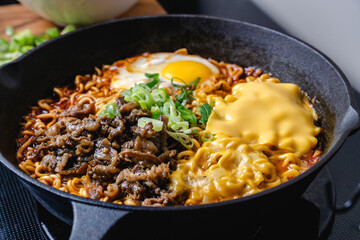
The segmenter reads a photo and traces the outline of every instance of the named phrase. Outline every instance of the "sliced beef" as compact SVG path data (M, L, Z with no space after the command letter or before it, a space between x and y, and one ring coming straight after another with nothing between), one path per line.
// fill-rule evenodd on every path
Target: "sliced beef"
M152 123L148 123L142 128L137 126L138 119L142 117L151 117L151 111L139 109L138 104L133 102L127 103L123 98L119 98L114 102L122 113L114 118L104 117L96 117L94 107L90 104L74 105L59 115L56 123L47 129L37 129L34 133L34 141L32 146L35 150L36 155L33 159L39 159L46 170L51 173L59 173L65 175L81 177L86 176L84 186L90 198L97 199L107 197L111 200L118 199L122 201L129 199L138 204L147 205L171 205L176 204L175 198L169 191L168 186L170 173L174 168L175 159L178 148L168 149L173 140L166 133L168 119L161 115L159 119L164 122L164 130L157 132L153 129Z
M90 102L90 103L81 104L77 104L73 105L68 109L61 114L61 116L67 117L68 116L76 117L78 118L82 118L87 116L91 114L95 114L95 104L94 102Z
M128 113L132 111L134 109L138 107L138 104L135 102L130 102L128 103L127 103L121 106L119 109L121 113Z
M143 110L135 108L135 109L132 110L128 116L126 116L126 120L131 124L135 125L137 122L139 118L144 117L151 117L151 112L148 110Z
M139 127L136 125L131 127L131 131L132 131L134 135L139 136L143 138L150 138L155 136L156 132L157 131L153 130L153 126L151 122L148 123L147 122L144 128Z
M158 149L152 141L142 138L138 136L137 136L135 140L134 147L135 150L137 151L141 151L141 152L150 154L154 155L158 153L159 151Z
M135 102L126 102L123 97L122 97L115 99L115 105L119 108L120 112L120 113L124 114L129 113L134 109L138 107L138 104Z
M119 115L114 118L115 119L111 122L111 126L107 129L108 135L108 137L110 140L113 139L118 136L122 135L125 129L125 123L123 119L122 119L120 115Z
M81 156L85 156L91 152L93 152L92 151L94 147L94 142L90 140L85 138L80 140L78 146L77 144L75 154Z
M87 178L85 182L84 180L84 187L90 198L93 199L100 200L100 199L103 195L103 188L98 182L92 181L91 180Z
M120 152L119 156L122 158L130 159L135 162L141 164L147 163L146 166L148 166L152 164L155 164L160 163L160 159L154 155L153 154L145 153L144 153L140 151L131 150L128 150Z
M94 158L95 158L104 162L111 165L115 166L117 161L118 161L118 154L116 150L112 148L111 142L106 138L102 139L99 139L96 144L96 148L94 154Z

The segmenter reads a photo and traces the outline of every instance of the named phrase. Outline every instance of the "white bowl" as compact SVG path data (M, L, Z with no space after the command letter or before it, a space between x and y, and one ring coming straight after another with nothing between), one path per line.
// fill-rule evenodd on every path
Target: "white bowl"
M82 25L87 25L111 19L119 16L131 8L138 0L18 0L23 4L42 17L62 26L69 24Z

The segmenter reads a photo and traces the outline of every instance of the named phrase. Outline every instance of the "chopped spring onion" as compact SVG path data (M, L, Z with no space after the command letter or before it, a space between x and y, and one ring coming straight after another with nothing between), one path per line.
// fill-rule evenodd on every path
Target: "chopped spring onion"
M201 79L200 77L197 77L194 81L188 84L188 86L189 86L191 90L195 90L197 86Z
M179 78L175 77L174 76L171 80L171 84L175 87L180 87L180 88L184 87L189 90L195 90L197 86L198 82L199 83L201 79L202 78L198 77L192 82L188 84L186 82ZM183 82L185 84L183 85L175 84L174 81L174 79L177 79Z
M194 143L191 138L191 137L184 133L173 132L167 131L168 134L177 141L181 143L184 147L189 148L193 148L191 147L195 144Z
M184 106L189 99L193 99L193 92L201 78L194 79L196 80L190 84L180 85L175 85L181 87L181 91L179 96L175 96L175 103L164 88L158 88L159 82L159 74L150 74L146 73L145 76L152 81L145 84L141 83L129 89L122 92L121 94L126 102L137 102L142 109L148 109L152 114L151 118L142 118L138 120L138 126L143 127L148 122L152 122L153 125L161 122L161 128L156 128L160 131L162 128L162 121L156 120L160 115L165 115L169 120L167 126L175 132L166 131L169 135L178 141L187 148L191 148L194 144L190 137L191 133L188 133L189 125L194 128L197 124L197 119L195 114Z
M158 118L161 114L161 110L159 106L155 105L153 106L152 106L150 110L152 114L152 118L154 119L158 119Z
M181 88L180 95L176 95L175 97L177 100L178 101L184 105L185 105L188 100L191 99L189 100L194 100L193 93L193 91L189 90L184 89L186 88Z
M144 128L147 123L151 122L153 126L153 129L158 132L162 130L163 126L163 122L159 120L154 119L145 117L143 117L138 119L138 126Z
M150 88L152 88L156 86L160 82L159 78L159 74L157 73L153 74L145 73L145 76L150 79L151 79L153 80L145 84Z
M189 135L198 135L199 133L200 132L196 129L188 129L183 132Z
M188 129L189 127L189 122L185 121L180 121L182 122L178 122L171 125L171 129L173 129L175 131L184 131Z
M185 120L190 122L192 127L196 126L197 120L195 113L193 113L193 112L182 105L177 101L175 103L177 110L181 113L181 117Z
M155 103L155 102L151 94L151 89L146 85L142 83L140 83L140 84L122 92L122 96L124 96L124 100L128 102L137 102L143 110L144 109L151 109L151 108Z
M106 116L112 118L117 117L115 116L120 115L120 112L118 108L114 103L111 103L106 105L104 110L98 114L98 117L101 117Z
M168 94L164 88L160 88L152 90L152 93L151 93L154 99L157 104L163 104L168 101L169 101L170 98Z
M214 138L213 134L209 133L205 133L202 137L203 138L201 138L203 142L212 141L214 140Z
M198 77L192 82L188 84L186 84L183 80L179 79L184 82L184 85L180 85L176 84L173 83L174 78L171 79L171 84L175 87L180 87L180 95L176 95L175 98L178 101L183 105L185 105L188 100L192 100L194 99L193 94L193 90L195 90L197 86L197 85L200 81L200 78Z
M173 101L168 101L164 103L163 108L163 114L169 118L169 124L168 124L170 127L177 122L179 122L182 120L181 117L181 113L177 110L175 105Z

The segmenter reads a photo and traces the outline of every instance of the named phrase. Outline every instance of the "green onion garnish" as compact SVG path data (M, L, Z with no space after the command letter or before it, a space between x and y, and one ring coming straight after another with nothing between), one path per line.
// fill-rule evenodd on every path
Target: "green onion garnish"
M152 114L152 118L154 119L158 119L158 118L161 114L161 110L159 106L155 105L153 106L152 106L150 110Z
M171 129L173 129L175 131L184 131L188 129L189 127L189 122L185 121L180 121L182 122L177 122L171 125Z
M214 140L214 138L213 134L209 133L204 133L204 134L201 139L202 139L203 142L212 141Z
M171 80L171 84L175 87L180 87L180 95L177 95L176 94L175 99L183 105L185 105L186 104L188 100L192 100L196 98L193 97L193 90L195 90L197 86L197 85L200 81L200 79L199 77L197 78L192 82L188 84L186 84L183 80L179 79L184 82L184 85L180 85L176 84L173 83L174 77Z
M160 82L159 78L159 74L157 73L153 74L145 73L145 76L150 79L151 79L153 80L145 84L150 88L152 88L156 86Z
M191 133L187 131L191 125L191 127L197 127L197 119L195 114L184 106L188 100L194 99L193 92L201 78L195 79L191 84L177 85L173 83L173 78L171 82L173 86L178 86L181 88L179 96L175 96L175 103L164 88L158 88L158 86L160 81L158 73L152 74L146 73L145 76L150 80L147 84L141 83L121 93L121 94L126 102L137 102L142 109L148 109L152 114L151 118L145 118L138 122L138 126L144 126L148 121L156 124L160 115L166 116L169 120L167 125L173 131L167 131L169 135L178 141L187 148L191 148L194 144L190 137Z
M145 117L143 117L138 119L138 126L144 128L147 123L151 122L153 126L153 130L157 131L158 132L162 130L163 126L163 122L159 120L154 119Z
M169 101L170 98L168 94L164 88L158 88L160 89L156 89L152 90L151 95L152 95L154 99L157 104L162 104L168 101Z
M190 122L191 126L194 127L196 126L197 120L195 113L193 113L193 112L182 105L177 101L175 103L177 110L181 113L181 117L185 120Z
M102 117L104 116L112 118L117 117L115 116L120 115L120 112L118 108L114 103L110 103L105 106L105 109L98 114L98 117Z
M192 147L194 144L192 140L189 136L184 133L180 133L167 131L168 134L173 138L182 144L184 147L188 148L192 148Z

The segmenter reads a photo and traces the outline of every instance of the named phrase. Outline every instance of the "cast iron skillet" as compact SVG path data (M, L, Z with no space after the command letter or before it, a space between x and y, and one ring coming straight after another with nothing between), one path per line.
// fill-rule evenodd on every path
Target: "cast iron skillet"
M98 239L104 236L111 226L122 218L126 220L128 216L136 216L139 222L143 219L151 220L152 216L158 214L180 216L184 219L189 218L195 214L210 214L214 211L233 211L241 218L273 208L300 196L322 168L338 150L348 135L359 127L359 110L355 104L349 83L344 75L333 62L321 53L308 45L291 37L266 28L243 22L212 17L185 15L166 15L135 18L113 21L82 29L48 42L24 55L17 60L0 68L0 100L1 104L0 127L0 142L1 162L16 175L30 190L38 201L58 217L72 226L71 239ZM321 117L324 138L324 152L319 162L299 176L281 185L248 197L210 204L191 206L157 207L126 206L92 200L65 193L34 180L17 168L15 157L15 139L18 133L20 119L38 99L50 96L53 86L69 84L74 81L75 74L94 73L93 67L113 63L114 61L146 52L174 51L185 46L190 53L245 66L257 66L286 82L296 83L312 97L316 97L315 108Z

